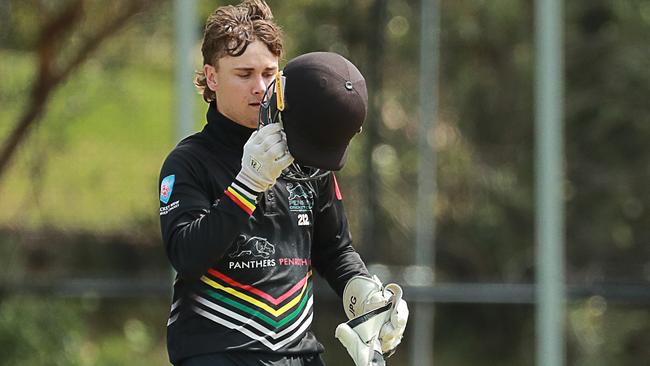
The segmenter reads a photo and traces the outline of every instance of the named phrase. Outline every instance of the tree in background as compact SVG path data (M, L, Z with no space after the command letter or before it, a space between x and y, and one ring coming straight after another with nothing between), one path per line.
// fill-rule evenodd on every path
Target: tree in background
M33 23L39 24L37 40L33 45L34 54L37 59L37 70L31 86L29 98L24 111L15 123L11 133L3 142L0 152L0 180L5 172L10 161L16 150L28 136L29 132L39 121L53 92L63 83L108 39L118 32L138 13L155 2L150 0L140 0L113 2L107 7L103 4L90 4L85 0L73 0L66 2L55 2L56 6L46 6L40 2L8 2L2 10L11 15L13 6L31 9L31 13L25 17L42 18ZM75 35L80 37L78 44L69 41ZM24 19L14 19L15 22L20 22Z

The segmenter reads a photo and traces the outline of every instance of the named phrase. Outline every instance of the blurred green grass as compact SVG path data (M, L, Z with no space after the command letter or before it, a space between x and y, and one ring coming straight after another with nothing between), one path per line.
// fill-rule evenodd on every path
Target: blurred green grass
M42 118L16 154L0 185L3 209L0 213L0 225L28 229L55 227L63 230L80 229L101 233L106 232L142 229L143 220L151 226L157 217L157 179L160 165L177 140L174 134L174 114L171 66L162 67L144 62L123 64L115 67L97 57L90 60L59 89L54 92ZM2 105L0 112L0 135L4 141L26 106L31 82L34 77L33 58L28 54L4 50L1 55L4 66L0 70ZM196 102L195 129L200 128L205 105L197 94Z
M48 365L113 366L134 364L135 359L139 365L161 365L168 364L164 336L164 324L159 319L165 319L169 304L158 301L125 299L105 300L100 301L92 296L75 299L23 296L6 297L0 304L0 342L3 346L3 356L0 360L0 365L14 365L35 366Z

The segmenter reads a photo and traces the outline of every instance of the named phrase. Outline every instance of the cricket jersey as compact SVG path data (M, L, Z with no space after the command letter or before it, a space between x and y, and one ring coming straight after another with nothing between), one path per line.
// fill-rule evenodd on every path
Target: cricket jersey
M169 260L177 273L173 286L173 296L170 315L167 324L167 342L170 361L174 363L194 355L225 352L253 352L289 355L319 353L324 350L310 330L314 315L313 284L314 271L318 272L340 296L348 279L356 275L367 275L367 269L353 247L340 193L334 175L330 174L316 181L296 182L279 178L271 188L262 193L256 193L234 179L240 169L244 145L254 130L238 124L219 113L213 101L207 111L207 123L201 131L182 140L166 158L160 173L160 218L162 237Z

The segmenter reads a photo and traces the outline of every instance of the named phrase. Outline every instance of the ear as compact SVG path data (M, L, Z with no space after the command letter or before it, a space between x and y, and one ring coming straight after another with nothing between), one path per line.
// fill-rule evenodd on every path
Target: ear
M205 63L204 68L204 74L206 78L206 83L209 89L216 92L217 84L217 72L215 67L211 65Z

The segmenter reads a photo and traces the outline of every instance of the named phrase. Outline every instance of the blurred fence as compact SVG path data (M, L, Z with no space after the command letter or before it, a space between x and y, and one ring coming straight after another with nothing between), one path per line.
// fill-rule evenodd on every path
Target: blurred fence
M157 278L112 277L108 278L86 277L31 281L8 281L0 282L0 294L11 295L30 295L80 298L89 296L99 298L157 298L166 299L170 297L170 280ZM410 303L510 304L535 304L535 283L437 283L432 286L404 285L404 292ZM635 305L650 304L650 286L642 284L595 282L587 284L567 284L566 297L568 301L580 301L596 296L601 297L608 302ZM336 299L336 295L330 291L323 280L315 284L316 292L326 299ZM403 277L398 274L390 274L386 277L404 284Z

